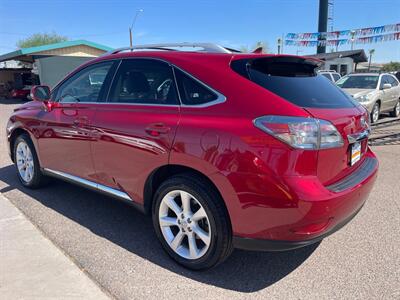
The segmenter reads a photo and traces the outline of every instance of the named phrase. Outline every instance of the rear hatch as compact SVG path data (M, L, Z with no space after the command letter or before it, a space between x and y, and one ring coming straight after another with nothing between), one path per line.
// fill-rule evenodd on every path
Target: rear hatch
M316 72L320 62L310 59L291 56L267 56L233 60L230 65L234 71L282 98L304 109L314 118L331 122L343 138L343 145L339 147L318 150L317 176L323 184L328 185L344 177L363 162L363 154L367 148L367 138L359 134L368 130L368 115L365 109L356 102L333 83ZM360 146L361 157L355 157L356 149ZM354 140L360 138L358 142Z
M350 142L348 137L356 136L364 131L369 126L365 122L367 115L365 111L362 107L356 107L352 108L323 109L317 108L305 108L313 117L330 121L342 135L345 144L342 147L329 149L323 149L319 150L318 157L317 175L323 184L328 185L337 181L344 177L350 173L361 164L364 158L363 154L367 151L367 138L362 138L356 142ZM361 148L360 159L352 164L351 156L357 146L356 143L360 143Z

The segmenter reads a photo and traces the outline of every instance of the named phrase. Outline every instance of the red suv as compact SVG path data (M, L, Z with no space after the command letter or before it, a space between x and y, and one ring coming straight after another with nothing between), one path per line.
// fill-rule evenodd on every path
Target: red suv
M121 49L90 61L69 75L51 91L46 86L35 86L30 93L33 101L20 106L10 118L7 128L10 154L23 185L32 188L40 187L48 176L64 179L129 202L152 217L156 234L167 253L180 264L192 269L207 269L225 260L235 247L250 250L289 250L317 242L342 227L354 217L364 204L376 177L379 162L368 146L369 123L367 111L333 84L315 72L320 62L308 58L284 55L242 54L211 44L144 45L133 49Z

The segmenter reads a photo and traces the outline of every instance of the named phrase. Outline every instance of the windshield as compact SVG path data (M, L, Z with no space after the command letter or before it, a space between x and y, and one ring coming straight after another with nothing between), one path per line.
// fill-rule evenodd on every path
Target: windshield
M376 89L379 77L379 76L370 75L372 76L367 75L363 76L358 75L356 76L346 76L337 81L337 85L342 88L348 88L369 89Z

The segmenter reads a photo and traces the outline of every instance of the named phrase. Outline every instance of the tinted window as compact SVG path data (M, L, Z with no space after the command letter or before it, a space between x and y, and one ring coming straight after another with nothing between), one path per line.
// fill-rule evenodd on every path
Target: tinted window
M333 77L335 82L339 80L341 78L339 74L334 74L336 73L332 74Z
M148 59L129 59L127 60L123 60L117 72L110 91L109 102L111 102L145 104L157 104L161 105L172 104L178 104L175 88L175 83L171 67L166 63L159 61Z
M383 89L383 85L391 82L388 80L388 78L389 76L384 75L384 77L383 75L380 83L380 89Z
M321 75L325 77L331 81L332 81L330 74L325 73L321 73Z
M356 75L352 76L347 76L343 77L336 83L339 87L344 88L349 88L370 89L376 89L379 77L380 76L370 75Z
M217 100L218 96L213 92L202 84L196 80L187 75L183 72L175 68L175 72L180 93L182 103L186 105L198 105L207 103L213 101Z
M398 86L399 84L397 80L393 76L389 76L389 81L392 85L393 86Z
M111 67L113 63L112 61L92 65L80 71L68 79L57 88L56 97L56 101L64 103L85 102L94 102L99 101L99 97L102 90L103 84Z
M315 72L316 64L312 62L307 62L303 59L298 58L282 57L284 58L260 59L246 62L242 60L232 62L231 66L235 71L275 94L301 107L328 108L340 108L355 107L350 98L341 90L321 76L317 76Z

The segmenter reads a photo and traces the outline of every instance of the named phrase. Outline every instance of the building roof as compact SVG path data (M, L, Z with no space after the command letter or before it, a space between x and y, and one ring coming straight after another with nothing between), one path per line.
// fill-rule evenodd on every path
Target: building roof
M328 60L345 57L349 57L353 59L355 63L365 62L369 61L363 49L357 49L359 50L354 50L342 51L327 53L321 53L313 55L309 55L308 57L311 57L316 58L322 60Z
M28 55L34 55L37 53L45 51L53 50L57 49L83 45L105 51L106 52L113 50L113 48L85 40L75 40L73 41L68 41L57 43L39 46L19 49L15 51L0 55L0 62L14 59L18 59L20 57Z

